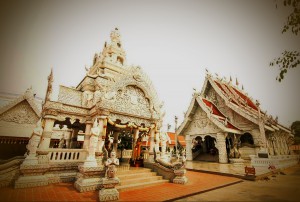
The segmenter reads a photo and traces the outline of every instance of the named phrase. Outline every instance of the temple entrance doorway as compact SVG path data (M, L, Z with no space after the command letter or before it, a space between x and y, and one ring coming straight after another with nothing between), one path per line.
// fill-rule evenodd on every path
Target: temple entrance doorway
M218 150L216 147L216 140L215 138L208 135L204 137L198 136L193 140L193 146L192 150L194 159L192 160L199 161L213 162L217 162L219 161Z
M128 123L123 124L121 120L117 120L113 123L117 123L115 124L107 123L107 127L105 141L104 145L109 155L112 150L114 150L117 152L117 156L120 160L120 164L130 164L132 166L138 167L135 165L139 163L138 168L143 164L143 155L144 137L149 135L149 131L139 131L139 128L128 127ZM141 127L145 127L143 123Z

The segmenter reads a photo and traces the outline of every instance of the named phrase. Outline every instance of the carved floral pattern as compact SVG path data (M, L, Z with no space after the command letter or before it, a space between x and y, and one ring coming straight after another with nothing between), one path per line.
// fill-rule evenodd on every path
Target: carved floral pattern
M30 106L27 101L26 102L25 100L18 104L14 107L0 115L0 120L22 124L36 124L39 118Z
M69 88L64 86L60 86L60 88L58 100L59 102L63 103L77 106L81 106L82 101L81 100L82 96L82 92L75 89Z
M135 117L126 116L124 115L111 113L109 116L109 117L111 120L115 120L118 119L122 121L122 123L132 122L136 124L137 125L141 125L141 123L144 123L148 128L151 124L151 122L149 120L145 119L143 119Z

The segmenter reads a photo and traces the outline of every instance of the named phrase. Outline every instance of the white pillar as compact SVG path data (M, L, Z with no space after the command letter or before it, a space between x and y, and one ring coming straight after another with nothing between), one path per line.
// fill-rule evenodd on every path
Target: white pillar
M189 160L193 160L192 151L192 140L190 136L191 135L187 135L185 136L186 146L186 159Z
M217 142L219 154L219 163L228 163L227 153L226 149L226 145L225 134L223 133L218 133L217 136Z
M55 119L51 117L47 117L46 115L45 120L45 124L44 129L41 140L39 147L39 150L45 150L49 148L51 139L53 126Z
M102 150L103 142L102 138L104 127L105 121L105 117L100 117L99 119L99 123L98 127L100 132L100 134L98 138L97 149L96 147L96 152L101 152Z
M153 151L154 146L155 142L154 143L155 132L156 128L154 128L150 130L150 147L149 152L152 153Z
M93 124L91 120L87 121L86 120L86 125L85 134L83 146L84 149L88 149L89 148L89 144L91 132L92 124Z

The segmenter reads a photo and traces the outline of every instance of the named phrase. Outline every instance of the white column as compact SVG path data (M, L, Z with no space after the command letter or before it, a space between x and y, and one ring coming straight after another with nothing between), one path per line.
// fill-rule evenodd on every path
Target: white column
M85 134L83 146L84 149L88 149L89 148L89 144L91 132L91 128L93 123L91 122L93 121L86 121L86 125Z
M41 141L39 145L39 150L45 150L49 148L51 139L53 126L55 119L51 117L47 118L47 115L45 118L45 123L44 130L42 136Z
M192 140L190 136L191 135L187 135L185 136L186 146L186 159L189 160L193 160L192 151Z
M218 133L217 136L217 142L219 154L219 163L228 163L227 153L226 149L226 145L225 134L222 133Z
M100 117L99 119L99 123L98 127L100 132L100 134L98 138L97 149L96 147L96 152L101 152L102 150L103 142L102 138L104 126L105 121L105 117Z
M150 130L150 147L149 151L150 153L154 151L153 150L155 142L154 143L155 132L156 128L154 128Z

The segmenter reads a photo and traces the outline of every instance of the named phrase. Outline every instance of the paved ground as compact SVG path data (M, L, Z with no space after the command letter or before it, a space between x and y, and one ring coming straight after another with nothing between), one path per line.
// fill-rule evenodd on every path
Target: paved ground
M121 192L120 193L120 201L163 201L173 199L192 194L210 190L218 187L227 186L236 183L241 182L241 180L236 178L203 173L188 171L187 174L189 181L186 185L182 185L170 183L154 186ZM15 189L12 187L0 188L0 201L99 201L98 191L82 193L77 192L73 186L73 183L60 183L58 184L52 184L48 186L22 189Z
M231 163L223 164L213 162L193 161L187 161L186 166L187 169L203 171L207 171L213 173L227 174L230 175L238 177L242 177L245 175L245 171L244 167L246 166L250 166L250 162L246 162L242 164L238 165L239 164L229 164ZM256 171L256 176L263 175L270 172L267 167L256 167L255 169Z
M177 201L300 201L300 164L296 165L296 166L286 169L283 172L287 175L275 175L275 177L270 177L270 180L249 181L245 181L241 183L204 193L184 198Z
M189 181L186 185L179 185L170 183L137 189L128 191L120 192L120 201L171 201L175 200L180 201L299 201L300 197L300 164L283 171L286 175L277 175L274 177L270 177L270 180L250 181L244 181L238 178L198 172L188 171L187 174ZM74 188L73 183L58 183L43 187L39 187L22 189L15 189L12 187L0 188L0 201L99 201L98 191L80 193ZM211 167L211 163L206 166Z

